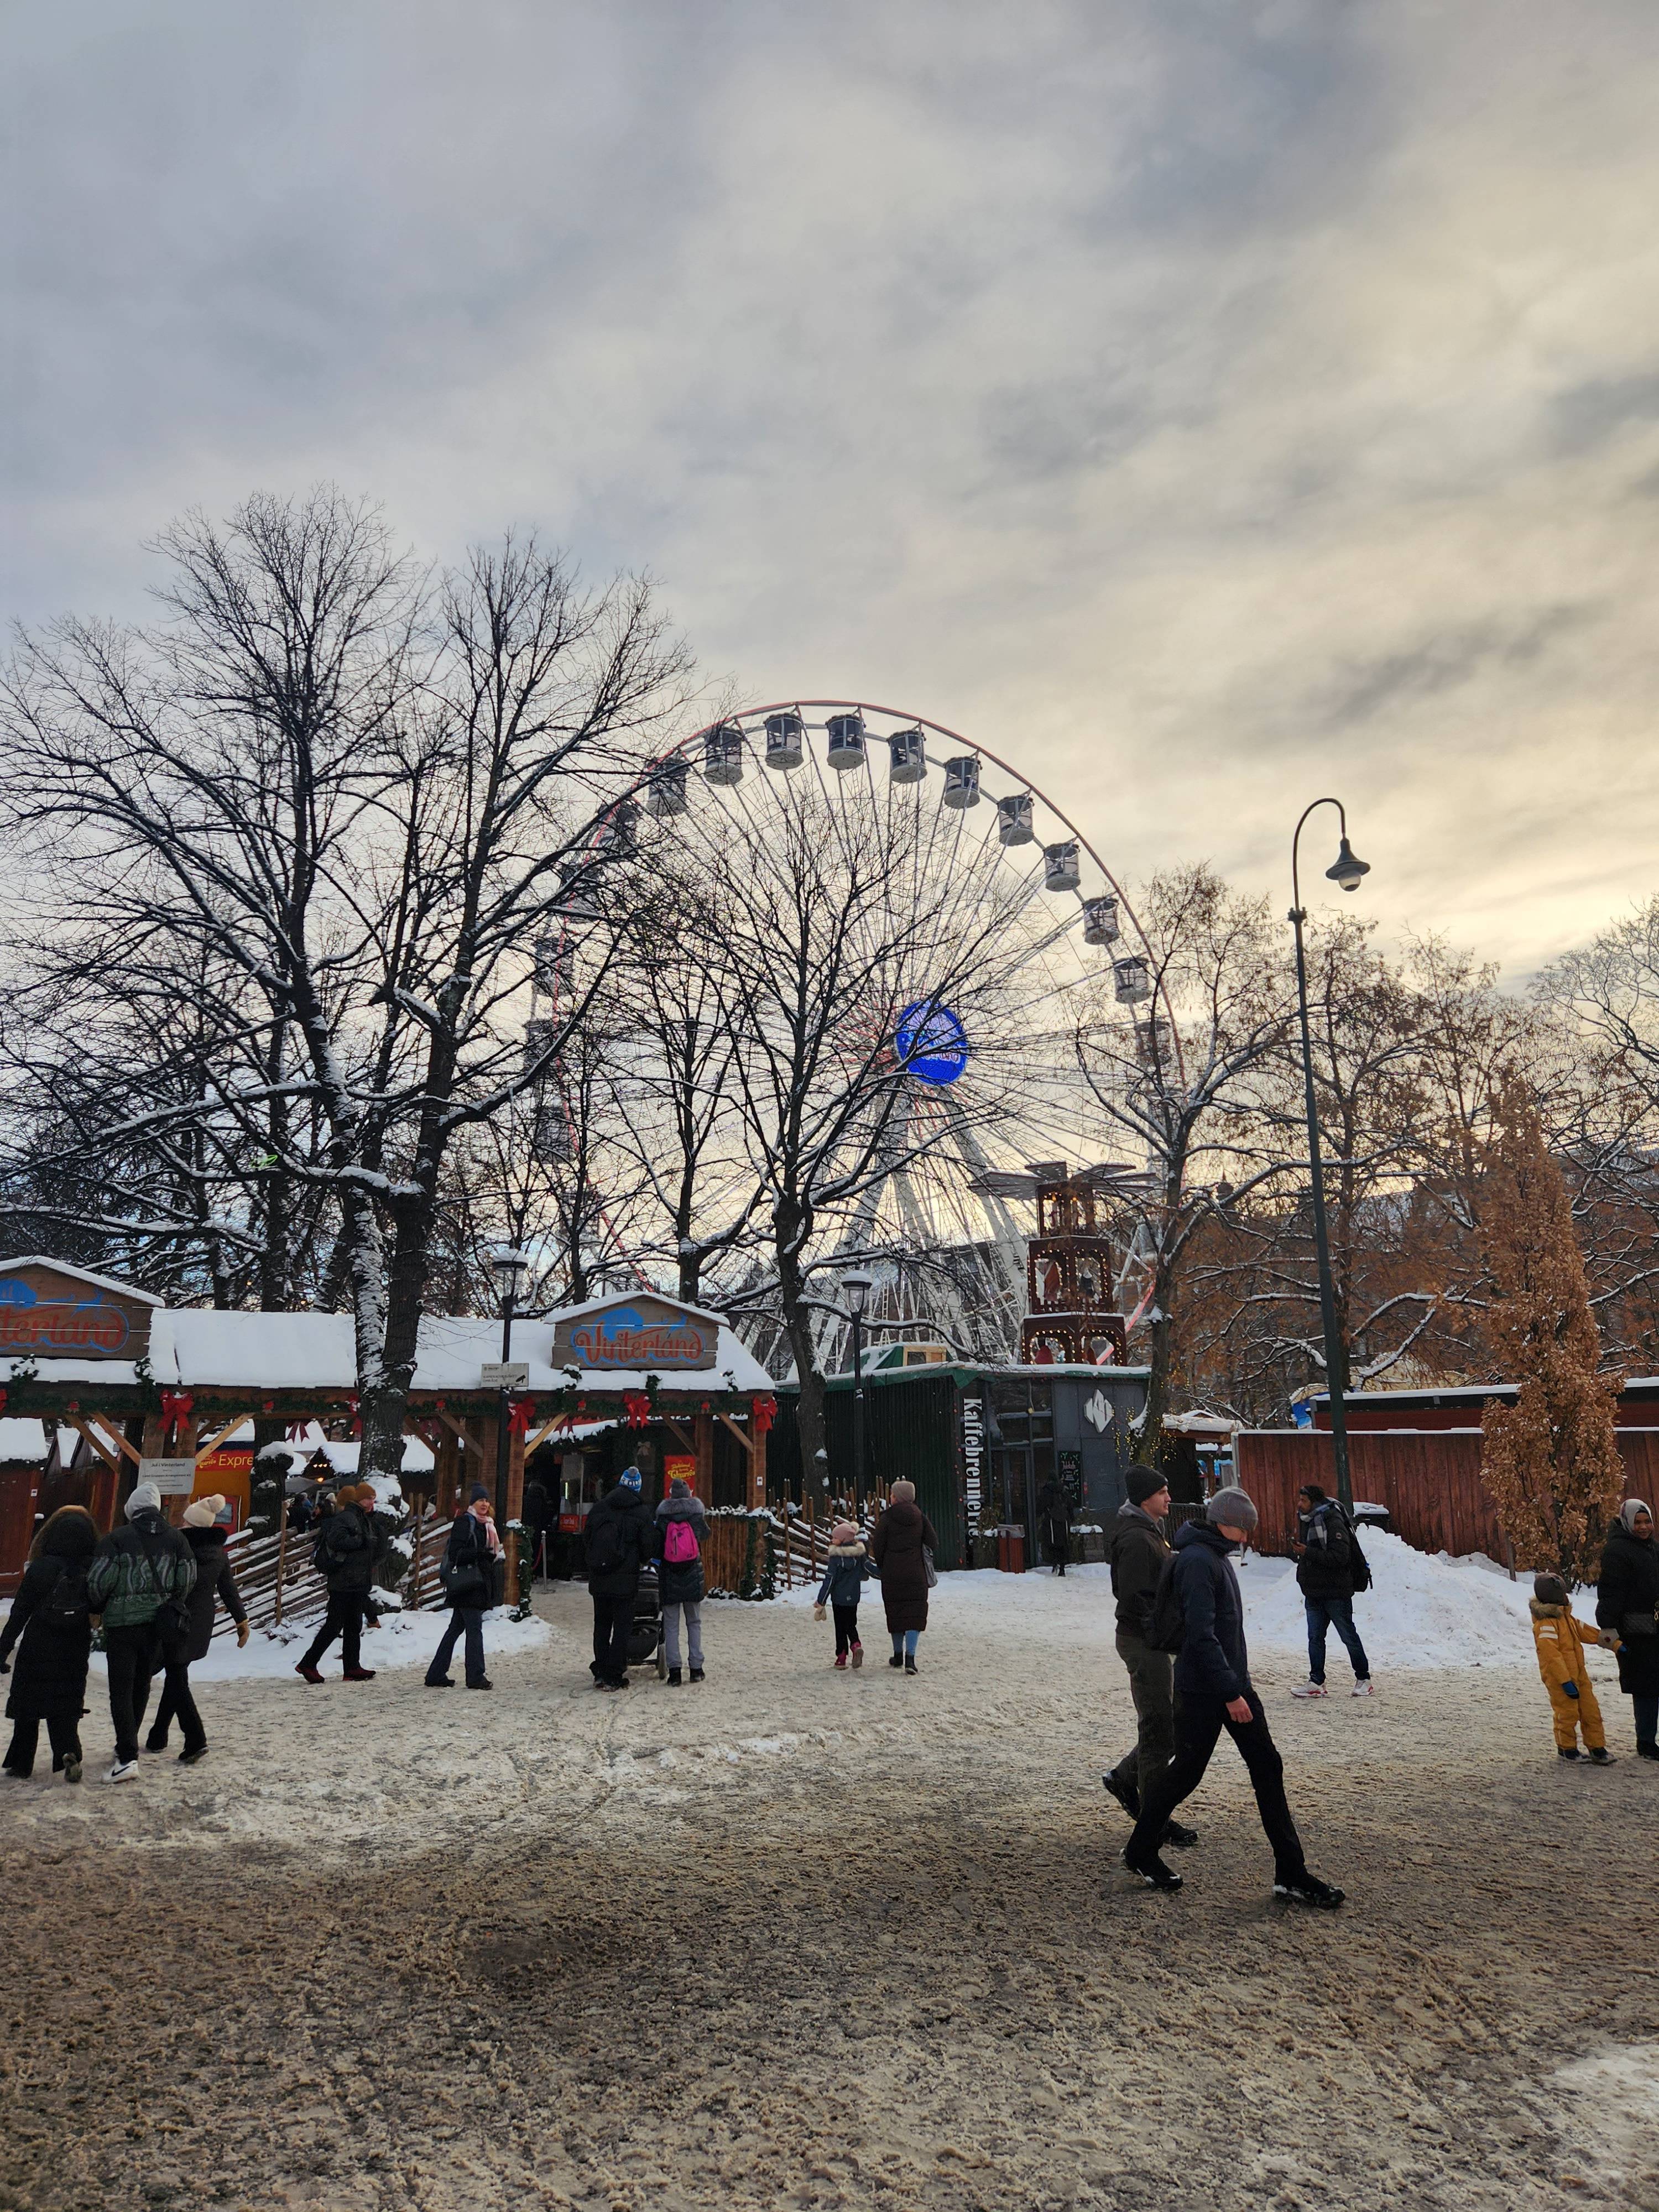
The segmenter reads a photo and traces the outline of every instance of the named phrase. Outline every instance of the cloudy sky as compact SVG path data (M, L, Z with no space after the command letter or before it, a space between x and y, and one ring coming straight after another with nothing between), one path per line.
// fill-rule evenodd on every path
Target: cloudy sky
M28 8L0 18L5 134L0 611L142 613L150 571L141 544L179 509L327 479L382 500L399 532L437 557L509 521L535 523L596 568L648 568L708 667L754 700L802 693L882 700L942 720L1023 764L1127 876L1199 855L1282 901L1289 829L1304 800L1334 789L1375 871L1362 896L1389 931L1443 929L1516 976L1659 885L1659 11L1650 0L92 0Z

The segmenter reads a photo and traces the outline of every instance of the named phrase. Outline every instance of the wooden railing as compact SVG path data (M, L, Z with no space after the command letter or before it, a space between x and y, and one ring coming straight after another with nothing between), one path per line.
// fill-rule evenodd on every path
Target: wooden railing
M328 1593L325 1581L310 1563L318 1530L291 1531L285 1528L265 1536L238 1532L227 1543L228 1556L252 1626L267 1627L318 1620L325 1610ZM453 1523L448 1515L430 1510L404 1531L399 1540L414 1540L413 1553L398 1589L406 1608L441 1609L445 1603L436 1570ZM221 1608L215 1623L215 1636L234 1632L234 1623Z

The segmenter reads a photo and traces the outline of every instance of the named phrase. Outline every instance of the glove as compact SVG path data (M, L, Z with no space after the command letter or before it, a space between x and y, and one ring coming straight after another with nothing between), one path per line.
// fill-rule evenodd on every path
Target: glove
M245 1620L237 1624L236 1632L238 1648L244 1648L248 1642L251 1633L251 1624Z
M815 1620L821 1622L825 1618L825 1606L822 1603L815 1603L814 1609L814 1614Z
M1563 1686L1565 1694L1576 1700L1579 1698L1579 1689L1575 1680L1568 1680Z

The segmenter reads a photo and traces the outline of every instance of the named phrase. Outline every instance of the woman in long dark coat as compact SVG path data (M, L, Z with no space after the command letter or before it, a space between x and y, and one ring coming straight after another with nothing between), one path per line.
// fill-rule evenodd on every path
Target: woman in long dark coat
M247 1617L228 1559L229 1514L222 1494L195 1500L184 1510L182 1532L196 1561L197 1577L189 1598L191 1625L184 1654L187 1666L206 1657L211 1644L216 1603L222 1603L236 1624L239 1646L246 1646L250 1632ZM175 1717L184 1723L183 1762L194 1764L206 1751L206 1740L197 1714L194 1731L190 1717L176 1711L170 1691L164 1686L155 1719L144 1741L144 1750L156 1754L167 1748L170 1726Z
M1618 1662L1620 1690L1632 1699L1638 1756L1659 1760L1659 1550L1652 1513L1644 1501L1626 1499L1605 1541L1597 1590L1596 1624L1619 1635Z
M929 1588L924 1548L936 1553L939 1540L931 1522L916 1505L915 1485L906 1480L893 1484L890 1500L872 1534L870 1551L879 1574L887 1625L894 1649L889 1665L913 1676L918 1673L915 1657L918 1637L927 1626Z
M1037 1518L1042 1540L1052 1572L1064 1576L1069 1557L1070 1538L1070 1506L1063 1484L1057 1476L1050 1476L1038 1493L1036 1503Z
M78 1723L82 1712L92 1634L90 1613L84 1601L85 1573L99 1540L92 1516L78 1505L65 1505L50 1516L33 1540L23 1577L0 1638L0 1672L8 1668L13 1647L21 1644L5 1711L14 1723L12 1739L3 1761L3 1772L20 1780L30 1778L42 1720L47 1724L54 1773L62 1771L69 1783L79 1783L82 1769ZM81 1585L79 1612L69 1620L49 1617L59 1584L67 1576L70 1599L76 1582Z

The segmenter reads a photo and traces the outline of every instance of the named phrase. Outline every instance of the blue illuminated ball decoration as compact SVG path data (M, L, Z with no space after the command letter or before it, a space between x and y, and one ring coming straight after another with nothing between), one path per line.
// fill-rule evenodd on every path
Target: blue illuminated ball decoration
M909 1074L927 1084L943 1087L957 1081L967 1067L969 1052L966 1033L958 1018L946 1006L936 1001L923 1001L908 1006L901 1014L895 1032L895 1046Z

